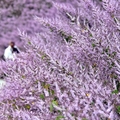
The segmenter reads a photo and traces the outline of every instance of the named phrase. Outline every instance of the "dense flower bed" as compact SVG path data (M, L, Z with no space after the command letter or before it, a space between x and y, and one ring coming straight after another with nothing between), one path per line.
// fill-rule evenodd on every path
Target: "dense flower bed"
M0 119L3 120L73 120L119 120L120 118L120 71L120 59L119 55L120 49L120 45L119 41L120 35L120 7L119 9L120 2L112 0L107 1L103 0L94 1L90 0L77 0L73 2L51 2L54 7L50 13L55 13L48 17L46 16L40 17L36 15L34 19L37 23L42 24L39 26L43 29L32 36L19 29L19 35L21 39L25 45L26 53L21 53L15 61L1 62L0 65L1 72L4 72L5 76L6 84L2 90L1 88L0 101Z

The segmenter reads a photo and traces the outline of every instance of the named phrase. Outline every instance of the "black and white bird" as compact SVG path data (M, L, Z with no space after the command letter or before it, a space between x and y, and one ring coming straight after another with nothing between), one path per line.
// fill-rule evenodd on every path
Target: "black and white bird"
M4 59L7 60L15 60L16 56L16 53L20 53L20 51L17 46L16 46L14 42L10 42L9 46L5 49L4 54Z

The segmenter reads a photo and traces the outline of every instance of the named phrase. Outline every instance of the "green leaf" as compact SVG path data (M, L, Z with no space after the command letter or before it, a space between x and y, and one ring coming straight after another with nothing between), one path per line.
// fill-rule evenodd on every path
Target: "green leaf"
M25 75L22 75L22 78L25 79Z
M54 108L52 102L50 105L50 112L52 112Z
M58 101L56 100L52 100L51 104L50 105L50 111L52 112L54 108L53 105L59 106L58 105Z
M119 113L120 115L120 105L116 107L117 111L117 113Z
M112 94L118 94L119 92L117 89L115 90L114 91L113 89Z
M55 120L60 120L65 117L61 115L60 115L58 116L57 116Z
M44 59L46 56L47 55L42 55L41 57L44 61Z
M73 73L72 72L68 72L67 75L71 75L72 77Z
M52 96L53 95L55 94L54 90L49 90L49 92Z
M28 44L31 45L31 42L29 41L28 40Z
M88 120L86 118L82 118L82 120Z
M96 46L93 42L92 45L93 48L96 47Z
M45 98L44 94L40 94L40 97L43 101Z
M29 104L25 104L27 105L24 105L24 107L26 110L30 110L31 106Z
M52 104L53 104L57 106L58 106L58 101L54 100L53 99Z
M92 37L92 34L90 34L90 37Z
M44 88L47 90L51 87L50 86L49 84L45 84Z

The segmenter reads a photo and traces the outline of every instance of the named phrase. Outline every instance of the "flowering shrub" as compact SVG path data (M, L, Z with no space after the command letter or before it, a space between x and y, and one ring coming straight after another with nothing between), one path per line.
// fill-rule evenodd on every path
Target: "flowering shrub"
M0 70L6 74L5 81L6 79L6 84L2 90L1 88L0 101L0 119L3 120L68 120L120 120L120 103L119 99L120 83L119 79L120 75L119 54L119 39L120 35L119 33L120 29L119 14L120 10L119 6L120 2L111 0L107 2L103 0L102 1L82 0L77 0L72 3L72 1L67 3L59 3L53 2L54 9L57 13L48 18L35 16L35 20L41 24L42 28L42 32L34 34L32 37L27 34L19 30L19 34L25 45L27 52L25 53L21 53L15 61L1 62Z

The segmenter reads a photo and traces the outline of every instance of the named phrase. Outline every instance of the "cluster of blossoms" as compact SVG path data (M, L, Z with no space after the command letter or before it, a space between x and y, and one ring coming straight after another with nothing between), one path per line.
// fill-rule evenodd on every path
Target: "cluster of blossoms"
M20 37L25 44L26 53L21 53L15 61L1 62L1 72L4 72L5 76L6 84L1 90L0 99L0 119L3 120L73 120L120 120L120 80L120 56L119 58L120 46L119 40L120 34L120 15L119 17L120 9L119 7L120 3L119 1L109 0L110 1L102 0L95 1L89 0L77 0L73 2L63 3L53 2L54 9L55 13L50 17L43 17L35 16L35 21L41 24L42 31L33 35L32 37L24 32L19 31Z

